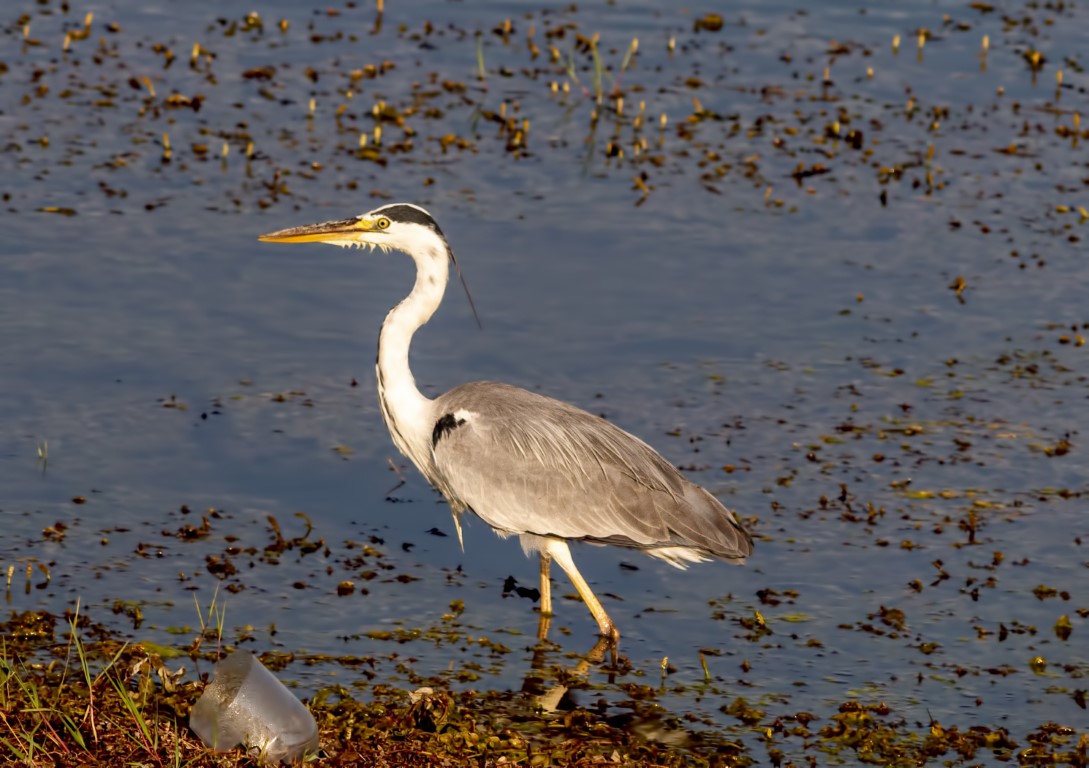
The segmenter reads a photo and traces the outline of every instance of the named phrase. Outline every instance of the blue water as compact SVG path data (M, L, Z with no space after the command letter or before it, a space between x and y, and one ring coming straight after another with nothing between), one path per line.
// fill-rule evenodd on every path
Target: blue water
M738 725L718 708L738 694L757 699L774 715L807 709L827 718L845 698L885 702L908 721L1008 727L1016 739L1042 722L1085 723L1071 695L1084 673L1086 555L1078 426L1086 417L1083 295L1085 140L1062 132L1084 101L1086 76L1067 64L1059 91L1054 70L1080 51L1084 11L1017 8L1031 23L1015 28L960 4L909 3L886 9L836 3L803 13L780 3L730 7L721 33L693 32L694 13L648 2L542 14L534 4L393 3L376 35L372 6L326 11L277 2L263 7L264 32L223 32L244 17L214 4L83 5L77 12L28 4L30 47L9 10L0 93L5 238L0 246L0 471L3 564L48 563L53 582L26 595L15 577L10 609L84 607L102 615L115 599L144 601L146 621L132 637L179 643L164 627L193 626L218 586L204 560L237 543L235 593L221 593L231 626L253 625L253 647L378 656L380 675L403 683L390 654L409 654L418 675L437 675L482 653L464 639L403 645L359 636L372 630L442 626L451 599L466 602L457 630L512 647L475 686L518 689L537 622L530 601L502 596L506 576L533 587L537 566L476 521L459 550L447 508L394 450L378 415L373 378L374 340L383 315L411 286L411 262L403 256L257 244L258 233L361 212L394 198L426 205L440 222L463 266L485 328L477 331L466 300L455 290L412 348L418 383L433 394L472 378L500 379L587 406L646 439L740 513L759 541L748 567L707 564L683 573L629 552L579 547L574 556L624 633L622 650L650 683L668 655L678 686L703 679L697 651L710 648L711 695L677 691L663 701L674 712L696 709L727 729ZM591 121L593 68L571 38L544 35L566 21L601 35L602 60L616 71L633 35L640 39L634 67L621 75L625 108ZM299 536L305 511L329 549L267 563L268 514ZM392 105L415 131L410 150L395 124L383 123L383 165L354 157L377 100ZM565 651L589 650L594 627L583 606L560 600L553 636ZM527 155L507 151L507 136L479 112L507 112L530 121ZM371 535L388 570L368 582L345 563ZM185 543L169 533L217 508L209 539ZM62 52L64 31L80 27L85 10L94 11L93 34ZM759 611L775 634L753 640L739 622ZM907 625L891 638L880 607L904 610ZM351 79L350 71L388 60L395 66L376 78ZM288 668L311 688L329 682L328 671ZM164 105L170 93L203 97L199 110ZM1030 45L1047 59L1035 78L1023 55ZM640 206L632 177L643 172L653 189ZM635 137L645 136L656 164L633 155ZM43 540L43 527L68 523L63 542ZM508 16L515 25L508 44L490 30ZM1074 625L1065 643L1051 629L1064 613ZM440 136L464 137L472 148L441 150ZM267 82L240 73L269 64L276 72ZM1038 599L1032 590L1042 583L1070 596ZM530 23L542 55L531 60L525 40ZM978 515L976 545L957 524ZM337 597L343 578L370 592ZM632 128L640 99L646 102L647 128ZM1037 654L1050 661L1045 677L1028 669ZM830 172L793 179L798 163ZM798 593L762 604L758 590ZM609 140L626 146L624 158L606 157ZM487 78L477 81L477 30ZM857 151L843 137L853 128L865 136ZM565 72L569 54L578 62L577 84ZM465 82L465 93L443 90L443 80ZM158 42L177 56L167 69ZM919 55L917 29L931 32ZM564 60L548 63L550 41Z

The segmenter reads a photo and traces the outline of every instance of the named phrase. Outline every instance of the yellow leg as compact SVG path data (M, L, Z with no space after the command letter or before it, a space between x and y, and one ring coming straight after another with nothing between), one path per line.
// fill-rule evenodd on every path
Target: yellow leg
M540 610L542 615L552 615L552 610L550 571L551 555L544 551L539 552L540 562Z
M538 630L538 640L542 641L546 640L553 613L552 610L550 569L551 555L542 549L539 553L540 561L540 616Z
M568 545L562 540L549 538L547 546L541 550L542 558L547 554L550 558L555 560L566 573L598 625L601 636L609 640L614 644L618 642L620 635L614 624L574 564Z

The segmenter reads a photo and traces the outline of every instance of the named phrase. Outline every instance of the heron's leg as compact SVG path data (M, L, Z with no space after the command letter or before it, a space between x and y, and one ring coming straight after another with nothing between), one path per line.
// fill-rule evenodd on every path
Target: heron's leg
M548 552L542 549L539 553L540 571L540 616L538 630L538 640L542 641L546 639L552 617L550 570L551 556Z
M540 564L540 610L543 615L551 615L552 611L550 569L551 555L545 551L539 552Z
M587 606L598 625L601 636L608 639L614 644L619 640L619 632L599 601L594 594L585 580L575 566L568 546L565 541L558 539L549 539L547 545L542 549L542 553L547 552L567 574L578 593Z

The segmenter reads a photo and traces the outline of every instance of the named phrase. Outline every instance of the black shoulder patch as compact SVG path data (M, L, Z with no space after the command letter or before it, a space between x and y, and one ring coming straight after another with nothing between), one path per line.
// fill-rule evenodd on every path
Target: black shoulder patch
M433 449L445 435L464 424L465 424L465 419L456 418L451 412L442 416L435 424L432 434L432 444Z

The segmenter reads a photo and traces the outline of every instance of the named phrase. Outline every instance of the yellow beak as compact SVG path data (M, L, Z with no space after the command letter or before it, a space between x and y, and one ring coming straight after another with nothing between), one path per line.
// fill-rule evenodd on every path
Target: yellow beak
M346 241L355 243L358 233L377 231L374 221L365 219L351 218L289 228L258 236L259 241L289 243L320 242L334 244L339 244Z

